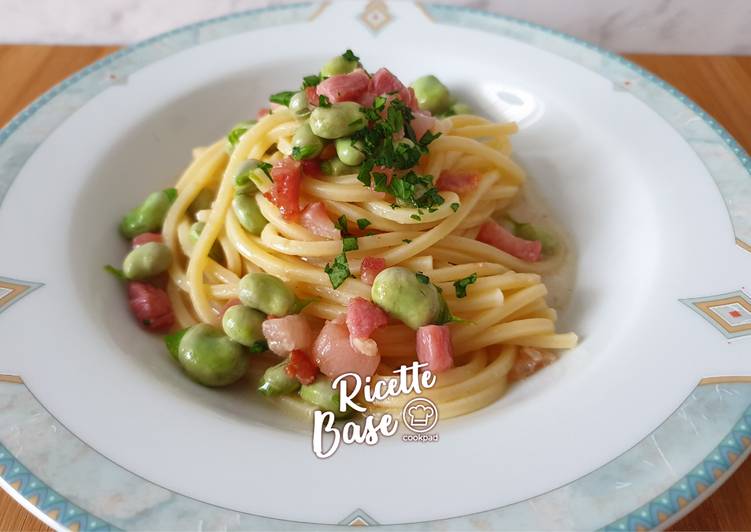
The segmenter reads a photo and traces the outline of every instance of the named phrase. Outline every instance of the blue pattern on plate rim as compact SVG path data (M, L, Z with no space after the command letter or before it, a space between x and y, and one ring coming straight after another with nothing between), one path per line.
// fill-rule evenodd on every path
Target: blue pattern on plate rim
M68 529L76 529L82 531L104 531L115 530L110 524L101 519L97 518L73 504L35 476L0 443L0 476L19 493L46 514Z
M739 243L751 242L751 218L741 208L751 196L751 181L741 181L735 168L728 167L726 160L710 160L703 148L720 140L746 171L746 179L751 172L751 158L720 124L678 90L652 74L622 57L577 38L525 21L456 6L427 5L422 8L435 21L485 30L529 43L573 60L615 81L622 81L623 73L612 67L623 67L638 78L628 89L671 123L703 160L725 198L743 198L738 203L726 201ZM179 50L217 38L248 30L247 21L262 17L266 26L303 20L311 15L312 2L286 6L276 6L229 15L183 27L152 38L109 56L66 79L36 100L0 131L0 205L16 176L29 156L54 128L90 97L137 69ZM634 512L608 525L607 530L650 528L662 525L724 476L748 452L751 441L751 406L732 430L701 464L667 490ZM0 474L9 483L18 485L22 495L35 500L40 510L53 513L63 526L90 530L106 529L112 525L90 514L61 496L28 471L4 446L0 445ZM498 509L471 516L442 521L448 523L480 526L483 520L502 510ZM711 138L681 119L699 116L717 137ZM35 114L54 98L63 98L61 106L46 109L46 115ZM117 75L91 77L109 66L118 67ZM252 515L266 525L289 526L290 522L269 520ZM684 105L689 113L683 115L668 107L676 102ZM540 499L581 483L596 471L570 485L534 499ZM536 42L546 35L559 40L547 43ZM15 133L15 145L10 149L5 143ZM586 58L581 52L594 51L595 57ZM640 86L639 81L645 81L654 87ZM565 41L574 46L565 51ZM520 32L524 27L535 31ZM24 131L23 124L29 125L29 131ZM746 400L746 392L739 393Z

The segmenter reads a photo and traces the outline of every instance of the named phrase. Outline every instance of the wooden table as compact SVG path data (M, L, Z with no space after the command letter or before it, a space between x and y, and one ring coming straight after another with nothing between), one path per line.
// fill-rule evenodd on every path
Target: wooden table
M629 55L628 57L671 83L690 97L722 123L747 150L751 152L751 57ZM92 62L114 51L115 47L25 46L0 46L0 124L4 124L25 106L55 83ZM674 526L673 530L751 530L751 460L749 460L712 496L690 515ZM0 492L0 530L48 530L44 526L4 493Z

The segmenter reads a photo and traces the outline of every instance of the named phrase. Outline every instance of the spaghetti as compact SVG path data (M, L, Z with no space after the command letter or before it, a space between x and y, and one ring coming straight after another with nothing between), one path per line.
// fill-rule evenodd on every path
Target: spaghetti
M511 381L521 379L558 357L553 351L575 347L576 334L555 332L556 311L546 304L547 289L540 276L558 269L567 251L548 231L504 217L525 183L525 172L511 157L510 137L518 130L514 123L496 123L463 111L447 97L437 105L430 97L445 88L433 78L407 89L384 68L371 75L363 70L350 51L328 65L329 75L306 77L303 89L272 97L278 104L256 121L235 127L228 139L194 150L194 158L175 185L177 194L164 216L160 236L172 255L165 289L174 321L181 331L203 323L219 330L228 307L248 305L243 293L247 276L265 273L281 280L294 296L295 306L286 313L303 318L313 336L276 353L291 354L283 363L299 367L301 350L314 375L321 371L331 377L347 369L346 350L368 357L364 374L374 380L393 379L393 369L418 359L437 373L437 385L425 395L438 404L442 418L465 414L486 406L503 395ZM433 296L441 308L426 320L397 300L409 291L398 282L386 296L375 296L378 289L389 292L389 272L410 272L427 299L418 298L419 307ZM273 393L278 403L304 413L323 405L308 404L296 393ZM385 310L389 318L364 335L356 336L351 321L370 321ZM369 404L373 411L399 410L412 397L406 396ZM345 135L330 131L343 108L348 114ZM349 345L342 350L328 331L349 331ZM306 382L305 371L285 370L288 377ZM255 226L238 205L243 202L252 206ZM178 337L174 350L182 357L187 335ZM255 365L268 365L269 355L257 355ZM268 337L252 350L263 350L275 340ZM283 323L272 311L262 320ZM362 301L362 314L353 311L353 300ZM362 373L362 363L356 361L350 371ZM333 349L335 362L320 359Z

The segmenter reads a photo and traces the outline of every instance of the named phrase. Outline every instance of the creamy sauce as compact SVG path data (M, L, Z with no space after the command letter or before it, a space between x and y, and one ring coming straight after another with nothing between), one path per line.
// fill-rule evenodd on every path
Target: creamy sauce
M554 269L542 275L542 279L548 290L547 302L552 307L559 311L563 310L568 303L573 292L576 274L576 253L569 235L559 223L553 218L547 205L538 190L536 184L528 180L510 206L495 217L500 221L505 213L510 214L512 218L518 222L528 222L539 226L554 235L559 243L556 253L562 255Z

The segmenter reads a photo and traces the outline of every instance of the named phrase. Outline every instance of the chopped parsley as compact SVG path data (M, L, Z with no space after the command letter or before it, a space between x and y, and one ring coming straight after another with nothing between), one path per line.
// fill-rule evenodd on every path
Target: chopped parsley
M425 134L418 140L410 124L414 117L411 109L401 99L392 99L388 104L385 97L377 96L370 107L361 107L362 111L369 123L369 127L362 128L352 135L353 142L358 142L365 159L358 173L358 180L366 186L372 186L376 191L389 193L397 200L393 207L406 206L430 209L434 209L444 202L434 185L432 175L419 175L411 169L417 165L421 157L428 152L428 145L440 135L429 132ZM402 139L394 142L395 136Z
M104 266L104 270L109 273L111 274L116 278L120 280L127 280L127 279L123 271L112 266L108 264Z
M227 134L227 139L229 146L233 148L238 143L240 139L245 133L255 122L251 121L245 121L239 123L235 125L231 131Z
M305 89L306 88L315 86L319 84L321 80L321 75L309 75L304 77L301 89Z
M345 280L351 276L346 254L343 252L335 258L332 264L327 263L323 271L328 275L333 288L336 289L343 284Z
M261 161L260 160L257 164L257 168L260 168L273 183L273 179L270 172L272 165L269 163Z
M266 341L265 340L261 340L256 342L249 347L249 352L252 353L261 353L267 351L268 351L268 345Z
M334 223L335 228L341 231L342 236L346 236L350 233L348 231L349 223L346 215L341 215Z
M456 213L460 206L460 204L455 202L450 204L451 209Z
M418 281L423 284L429 284L430 280L429 277L419 272L418 271L415 275Z
M343 252L353 251L359 249L358 243L356 237L347 236L343 238L342 242L343 244Z
M295 302L290 310L290 314L298 314L306 307L320 298L304 298L302 299L296 298Z
M455 289L455 293L457 298L462 298L466 297L467 293L467 287L477 281L477 273L474 273L469 276L458 280L453 283Z
M351 49L347 49L343 55L342 53L342 56L345 60L359 62L360 58L353 53Z
M296 91L281 91L270 96L269 99L271 102L286 106L289 106L290 100L294 95Z
M310 145L302 147L298 146L293 147L291 156L295 160L302 160L310 158L315 155L317 150L315 146Z
M409 217L419 222L420 221L423 219L418 215L417 214L413 214Z
M410 239L404 239L401 241L408 244L412 242L412 240Z
M331 103L327 96L323 95L319 95L319 107L326 108L331 107Z
M169 352L176 361L178 359L179 351L179 345L183 337L189 329L185 328L166 335L163 338L165 344Z
M356 220L357 225L360 230L363 230L370 225L371 225L371 223L368 219L362 218Z

